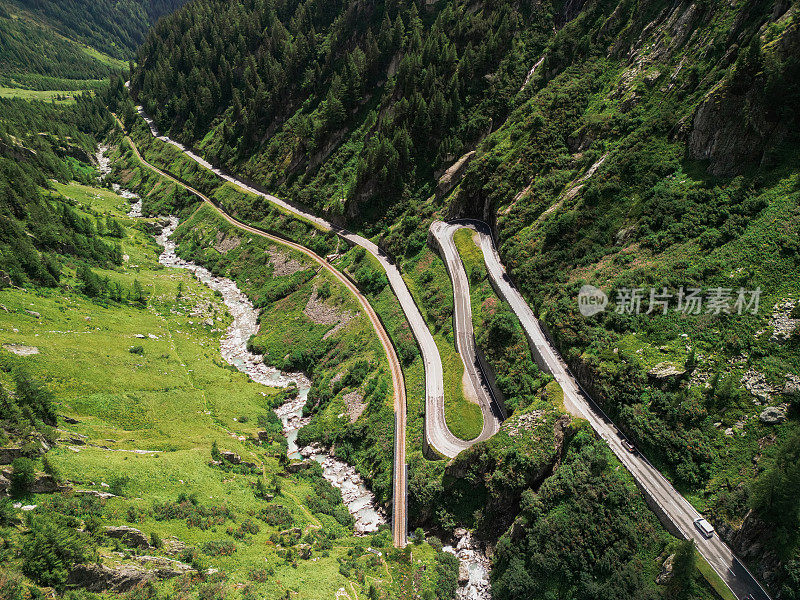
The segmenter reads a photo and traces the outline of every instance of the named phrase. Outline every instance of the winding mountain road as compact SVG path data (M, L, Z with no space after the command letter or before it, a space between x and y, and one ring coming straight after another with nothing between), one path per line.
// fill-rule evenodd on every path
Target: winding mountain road
M475 443L489 438L498 432L504 416L501 406L495 397L487 375L478 359L473 327L470 290L466 272L453 238L455 232L462 226L437 221L431 224L430 230L436 240L452 282L454 293L454 335L456 350L461 356L465 371L476 394L483 418L482 432L470 443Z
M510 306L521 322L532 349L541 367L553 376L564 392L564 403L566 410L575 416L587 420L593 428L606 442L625 467L630 471L649 503L666 523L668 528L683 537L693 539L697 549L739 600L770 600L768 593L716 533L708 540L694 528L694 520L702 516L641 453L627 451L622 444L624 437L613 423L593 401L572 375L560 354L550 342L530 307L508 277L497 250L490 227L482 221L460 219L449 222L447 227L456 229L466 227L477 232L486 267L495 290ZM469 299L469 289L454 283L454 289Z
M228 222L238 228L300 252L328 271L354 295L370 321L381 343L387 358L392 376L394 395L395 428L394 443L394 454L393 509L392 513L394 545L401 548L407 544L407 485L405 436L406 428L407 402L404 378L400 362L390 337L372 306L350 279L317 254L303 246L286 239L270 234L236 220L204 194L146 161L130 137L125 138L140 162L148 168L192 193L210 206Z
M571 414L587 420L631 473L644 494L674 529L684 537L694 539L697 549L739 600L771 600L769 595L729 548L716 534L709 540L694 529L693 521L700 515L641 454L628 452L622 445L623 437L617 428L582 389L555 348L550 343L531 309L506 274L488 226L481 221L459 220L448 223L442 239L451 241L442 245L443 249L451 246L454 229L467 226L477 232L489 275L496 290L509 304L521 322L532 349L543 369L552 374L563 390L565 407ZM385 253L372 241L350 232L287 202L255 188L229 175L170 138L160 135L141 107L137 107L154 136L177 147L188 156L222 178L251 193L259 195L294 214L324 229L333 231L350 243L361 246L376 258L385 270L391 287L400 302L422 353L425 370L426 388L425 436L429 444L444 456L453 457L479 440L490 436L486 424L491 428L498 417L490 408L491 418L484 411L484 430L476 440L466 442L455 437L449 430L445 422L443 374L441 359L434 340L397 267ZM395 442L394 517L395 545L403 546L406 542L405 388L396 355L386 331L373 320L378 318L373 309L348 279L346 285L356 295L375 326L383 344L391 346L392 367L395 396L396 431ZM460 258L456 264L451 258L445 258L455 284L458 347L472 382L483 380L479 364L471 359L474 355L474 338L465 326L469 308L469 288ZM310 250L236 221L202 194L142 160L151 168L185 187L209 203L230 222L248 231L291 246L308 255L314 254ZM491 406L493 402L484 395L480 406ZM331 268L324 260L314 255L326 268Z
M225 180L250 193L260 196L291 213L323 229L332 231L351 244L360 246L376 258L385 271L391 288L400 304L419 347L423 360L425 374L426 400L424 435L427 442L436 452L448 458L454 457L463 450L468 448L481 438L470 441L461 440L450 431L446 423L444 397L443 369L440 355L434 339L398 268L390 258L372 241L338 226L295 205L256 188L234 177L210 163L179 142L160 134L153 120L147 115L142 106L136 106L137 111L149 126L152 135L162 141L178 148L188 157Z

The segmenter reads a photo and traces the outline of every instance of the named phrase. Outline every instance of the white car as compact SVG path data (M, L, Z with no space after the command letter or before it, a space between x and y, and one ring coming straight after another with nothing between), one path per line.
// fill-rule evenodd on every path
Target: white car
M694 525L701 533L704 537L708 539L712 538L714 533L714 529L712 525L704 518L700 517L694 521Z

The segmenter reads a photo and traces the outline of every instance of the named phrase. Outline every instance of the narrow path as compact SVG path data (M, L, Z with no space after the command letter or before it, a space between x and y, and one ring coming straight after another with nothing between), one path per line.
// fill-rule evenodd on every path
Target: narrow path
M240 222L229 215L206 196L200 192L159 169L145 160L129 136L124 137L141 163L153 171L191 192L211 207L228 222L238 228L300 252L328 271L354 295L371 322L380 340L388 360L391 372L394 392L395 431L395 453L394 457L395 473L401 475L394 478L393 501L393 529L395 546L404 547L407 542L407 513L406 450L405 440L406 422L406 395L404 379L399 360L388 333L373 308L351 280L332 266L324 259L305 247Z
M552 374L563 390L565 408L574 415L587 420L593 428L607 443L615 455L631 473L646 497L652 500L667 520L669 529L676 530L684 539L693 538L698 550L739 600L770 600L770 596L716 533L708 540L695 529L694 520L702 516L640 452L628 452L622 444L624 437L613 423L582 388L570 371L562 357L547 337L530 307L510 280L501 261L490 228L482 221L461 219L450 222L455 227L468 227L478 233L487 270L497 292L510 306L521 322L535 357L545 371Z
M454 297L454 335L456 351L460 354L466 374L475 392L483 417L483 425L482 430L472 443L488 439L498 432L504 416L500 404L495 396L481 362L478 358L473 326L471 300L469 281L453 237L460 226L437 221L431 224L430 230L436 240L452 282Z

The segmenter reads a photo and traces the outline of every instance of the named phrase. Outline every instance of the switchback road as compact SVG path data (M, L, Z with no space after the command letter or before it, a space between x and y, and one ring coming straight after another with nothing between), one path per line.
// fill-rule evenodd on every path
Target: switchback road
M472 317L470 289L467 275L454 241L453 236L460 226L437 221L431 224L430 230L436 240L452 282L454 293L454 335L456 350L461 356L465 371L476 394L483 418L483 427L478 437L473 442L485 440L497 433L504 417L500 404L495 397L487 375L483 370L477 356Z
M426 393L425 404L425 438L432 448L445 457L451 458L472 445L474 441L466 442L453 435L447 426L445 417L443 371L441 357L433 337L397 266L374 242L340 227L299 207L256 188L234 177L214 166L180 143L159 133L154 123L141 106L136 109L148 125L153 136L164 142L175 146L191 159L220 177L246 191L264 198L276 205L326 230L331 230L350 243L362 247L379 261L386 273L390 285L400 304L420 349L424 364Z
M501 261L490 229L484 222L472 220L457 220L450 223L455 227L467 227L477 232L488 273L496 291L510 306L521 322L532 349L543 369L552 374L563 390L565 408L573 415L586 419L630 472L645 495L668 522L685 538L693 538L697 549L739 600L770 600L769 595L717 534L708 540L695 529L694 520L702 516L641 453L627 451L622 444L624 438L614 424L591 399L572 375L560 354L550 342L530 307L510 280Z
M202 193L149 163L142 157L133 141L126 136L127 141L140 162L148 168L192 193L210 206L228 222L238 228L300 252L328 271L354 295L373 326L386 354L392 376L394 395L395 429L394 456L393 509L392 513L394 542L395 547L404 547L407 542L407 485L405 436L407 407L404 377L400 363L394 347L388 334L374 309L350 279L331 265L323 258L303 246L245 224L228 215L223 209Z

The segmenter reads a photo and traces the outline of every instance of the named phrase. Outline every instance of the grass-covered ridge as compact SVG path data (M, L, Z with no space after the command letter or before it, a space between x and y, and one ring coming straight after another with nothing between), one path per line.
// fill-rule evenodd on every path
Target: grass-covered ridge
M462 439L469 440L473 439L481 433L483 425L482 414L471 390L471 383L465 375L463 363L455 349L452 330L453 306L453 297L452 286L444 264L427 245L415 256L411 257L402 264L404 278L428 325L431 329L441 357L444 373L445 418L448 427L453 434Z
M60 34L27 11L11 5L4 1L0 5L0 48L3 52L0 56L0 86L37 90L68 90L97 88L101 80L113 74L120 73L127 68L127 64Z

